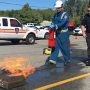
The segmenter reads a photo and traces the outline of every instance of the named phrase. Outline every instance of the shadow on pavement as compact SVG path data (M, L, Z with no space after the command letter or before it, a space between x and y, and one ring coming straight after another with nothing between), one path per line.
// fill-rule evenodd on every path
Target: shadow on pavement
M85 64L84 64L80 61L84 58L83 54L81 57L81 53L86 51L75 49L77 51L75 52L74 53L72 49L71 60L71 64L68 66L64 66L63 62L61 62L57 63L57 65L52 67L44 65L40 66L37 70L36 73L35 73L28 78L28 81L30 90L32 90L38 87L45 86L45 85L57 82L63 80L74 77L85 73L81 71L84 67L85 69ZM72 83L67 83L67 84L56 87L55 88L55 89L54 88L48 89L46 90L81 90L80 88L83 86L82 80L79 80L79 83L78 81L74 81L74 83L70 82ZM74 54L77 52L78 55L76 55ZM48 61L49 56L47 59ZM60 58L62 58L61 56ZM80 54L80 57L79 55ZM74 88L75 86L75 89Z
M31 88L30 86L31 90L38 87L53 83L63 80L74 77L80 75L84 74L85 73L80 71L84 68L85 68L85 64L81 62L86 57L84 53L86 53L86 50L78 49L72 49L71 58L71 64L68 66L64 66L64 65L62 61L57 64L56 67L52 67L43 65L44 66L39 67L37 71L34 75L30 76L28 80L30 81L28 81L32 87ZM72 82L64 84L65 85L58 86L54 88L48 89L46 90L82 90L81 88L83 85L82 80L77 80L79 81L74 81L72 84ZM49 56L47 59L48 61ZM61 56L60 58L62 58ZM35 84L32 84L33 83Z

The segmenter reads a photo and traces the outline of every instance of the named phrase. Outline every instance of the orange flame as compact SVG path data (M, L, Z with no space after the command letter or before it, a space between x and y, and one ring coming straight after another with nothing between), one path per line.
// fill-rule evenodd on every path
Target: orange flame
M35 71L35 68L32 66L28 64L26 63L28 63L27 60L27 59L21 57L15 58L17 57L8 57L10 58L6 58L2 61L4 62L0 62L0 69L5 72L7 72L5 73L11 76L13 75L17 76L15 75L23 75L26 79L31 73L32 75Z

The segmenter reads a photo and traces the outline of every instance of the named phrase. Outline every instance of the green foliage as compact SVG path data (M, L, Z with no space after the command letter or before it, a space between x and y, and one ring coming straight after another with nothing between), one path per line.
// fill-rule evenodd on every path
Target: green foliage
M53 16L54 16L54 11L53 10L49 8L50 9L42 10L41 12L44 20L46 20L51 21Z
M78 17L73 17L69 20L75 23L75 25L80 25L81 22L80 17L81 16L76 16Z
M89 0L69 0L65 2L65 8L68 12L70 16L71 21L73 21L76 25L79 24L80 25L82 19L86 12L86 9L89 4Z
M23 9L17 10L13 10L7 11L9 10L4 11L0 11L0 16L1 16L5 17L3 16L10 17L14 17L21 21L23 24L30 23L28 22L38 23L38 24L44 20L49 20L47 21L51 20L54 14L54 11L51 9L40 10L38 9L34 10L36 9L31 9L28 3L27 3L21 8Z

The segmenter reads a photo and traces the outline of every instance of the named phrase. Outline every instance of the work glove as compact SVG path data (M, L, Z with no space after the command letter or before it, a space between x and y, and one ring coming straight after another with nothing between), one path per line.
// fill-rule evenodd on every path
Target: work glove
M51 29L55 28L55 25L53 23L51 23L50 28L53 28Z

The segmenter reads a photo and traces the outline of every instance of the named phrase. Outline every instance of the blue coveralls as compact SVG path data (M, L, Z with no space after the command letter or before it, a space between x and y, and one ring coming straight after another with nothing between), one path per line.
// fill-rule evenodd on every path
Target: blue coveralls
M57 61L58 56L59 52L59 50L60 50L63 56L65 61L68 62L69 59L70 61L70 54L69 41L69 34L68 29L67 31L68 27L69 17L67 13L68 12L62 11L60 12L55 14L54 18L53 18L52 22L56 27L55 28L56 36L55 40L56 38L56 43L55 48L51 55L50 56L50 60ZM60 32L60 30L67 30L66 32ZM62 18L62 14L65 12L64 16Z

